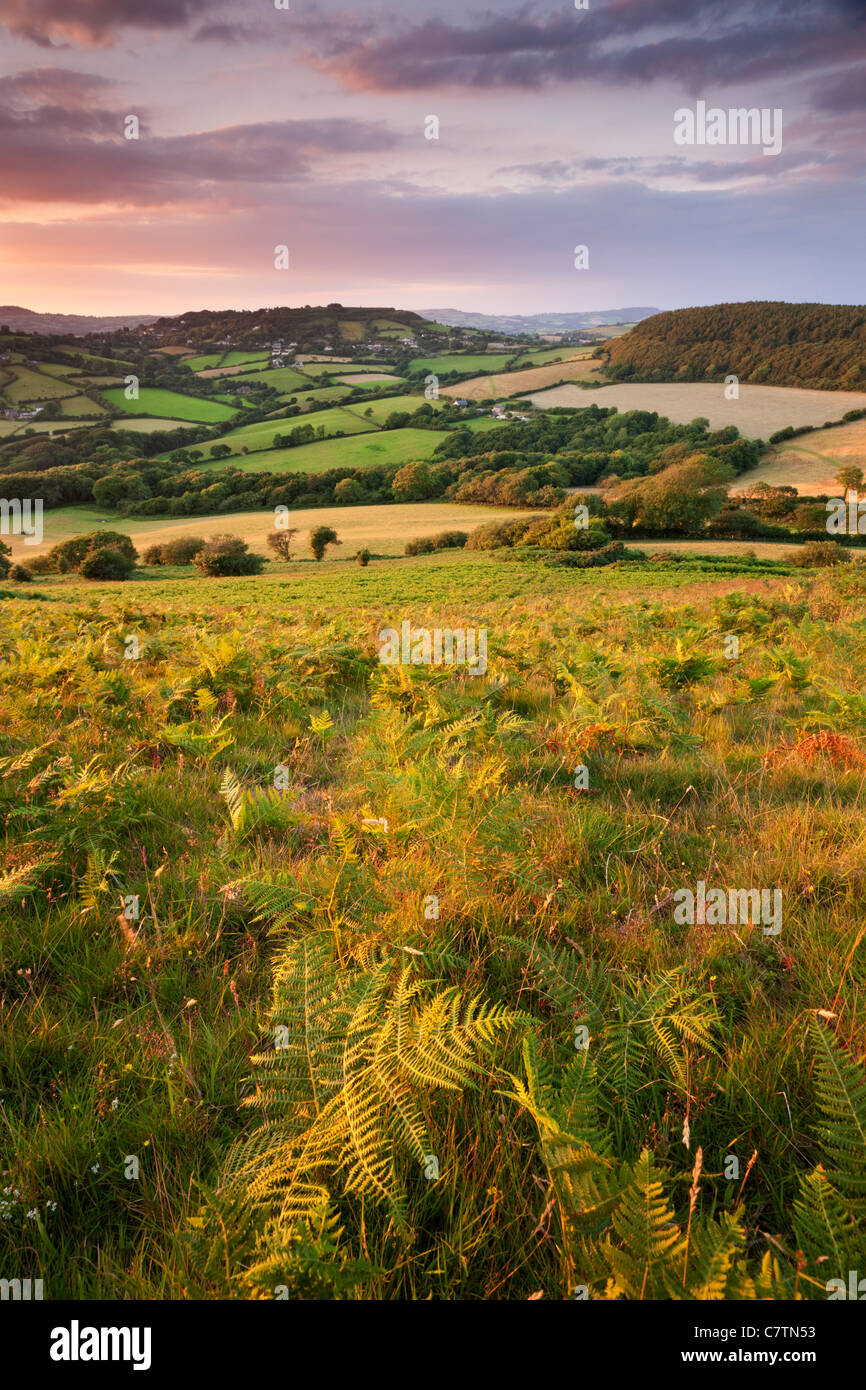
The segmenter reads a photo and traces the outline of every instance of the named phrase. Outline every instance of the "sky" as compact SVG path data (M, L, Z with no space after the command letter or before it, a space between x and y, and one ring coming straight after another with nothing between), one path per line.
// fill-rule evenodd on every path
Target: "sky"
M587 0L525 1L392 0L348 6L315 0L0 0L0 302L59 313L130 314L333 302L517 314L588 311L630 306L666 308L749 299L862 303L866 297L866 0ZM781 150L731 141L732 130L713 115L706 143L677 143L682 111L698 114L700 102L712 113L754 107L779 126ZM288 247L288 268L277 268L275 247Z

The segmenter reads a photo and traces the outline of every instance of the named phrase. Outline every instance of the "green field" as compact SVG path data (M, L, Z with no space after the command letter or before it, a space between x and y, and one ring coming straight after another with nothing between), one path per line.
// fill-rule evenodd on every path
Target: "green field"
M14 374L13 381L0 384L0 394L13 408L27 403L57 399L74 394L77 388L69 382L49 375L45 375L33 368L15 364L11 368Z
M445 354L435 357L420 357L412 359L410 363L410 370L414 373L421 371L436 374L453 372L472 373L501 370L514 354L479 353L475 354Z
M308 403L337 402L344 400L350 395L352 389L341 384L327 387L318 387L307 391L301 390L287 392L281 398L284 404L296 404L302 407Z
M234 451L245 445L252 450L268 449L275 435L288 435L293 429L309 425L316 429L323 429L327 438L339 430L351 434L374 429L375 425L348 411L338 408L318 411L289 419L269 420L238 428L220 437L219 443L231 446Z
M390 465L430 458L443 437L443 433L412 428L390 431L377 431L373 434L358 433L339 439L328 439L292 448L270 450L250 456L238 455L215 462L209 467L222 469L232 467L247 472L283 471L320 473L336 467L361 468L376 465Z
M360 414L362 418L369 418L381 424L394 412L415 412L421 405L428 404L435 410L442 409L443 402L435 400L427 402L423 395L411 395L405 394L364 402L353 403L345 408L348 412ZM370 417L366 416L367 409L371 412Z
M189 368L193 372L215 368L222 360L223 353L210 353L208 354L201 354L190 357L183 358L181 365Z
M0 1032L4 1268L40 1276L51 1299L198 1299L447 1301L706 1300L826 1301L829 1281L863 1269L866 1010L862 912L866 720L860 675L866 656L864 569L806 575L736 559L566 570L474 552L354 565L348 539L322 564L272 564L258 579L205 579L150 567L129 585L87 583L70 574L2 586L0 772L3 1028ZM484 631L486 667L382 664L380 632L412 628ZM734 923L677 917L674 896L703 883L782 893L778 933L769 934L748 901Z
M271 387L278 391L289 392L295 388L308 384L308 378L292 368L285 367L253 372L245 372L231 377L228 381L228 388L230 392L236 389L238 385L244 384L249 385L258 384Z
M104 399L115 408L131 414L139 414L143 412L174 421L215 422L230 419L237 413L234 409L219 402L191 397L174 391L155 388L143 387L139 389L138 400L126 400L123 388L115 390L109 389L101 393Z

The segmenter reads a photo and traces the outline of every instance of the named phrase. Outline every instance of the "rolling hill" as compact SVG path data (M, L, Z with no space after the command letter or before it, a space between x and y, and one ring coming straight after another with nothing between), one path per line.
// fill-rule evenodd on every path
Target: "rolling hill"
M866 389L866 306L770 302L733 303L676 310L644 319L626 335L606 345L606 376L617 381L688 381L719 380L735 374L740 381L831 390Z

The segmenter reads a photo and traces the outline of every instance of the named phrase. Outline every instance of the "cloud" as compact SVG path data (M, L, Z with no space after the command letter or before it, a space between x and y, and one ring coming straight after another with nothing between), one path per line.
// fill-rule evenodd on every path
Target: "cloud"
M53 47L71 43L83 46L106 46L113 43L119 31L130 28L153 32L185 28L195 17L212 14L212 0L0 0L0 22L12 34L43 47Z
M866 7L858 0L831 0L819 9L805 0L763 0L760 6L741 0L721 6L714 0L622 0L585 11L557 11L547 15L525 8L509 17L488 12L467 26L436 18L405 24L396 34L391 19L349 42L350 29L341 27L335 34L320 28L311 45L311 61L351 89L384 92L457 88L541 88L557 83L647 83L660 79L674 80L693 89L786 76L866 57Z
M201 202L250 205L266 197L268 189L331 175L338 161L397 148L404 140L381 123L335 118L248 123L166 137L152 135L147 110L106 109L93 103L112 84L106 79L67 70L34 69L0 80L0 186L7 191L0 202L107 204L144 208L172 204L189 207ZM124 139L124 119L129 114L139 115L141 139Z

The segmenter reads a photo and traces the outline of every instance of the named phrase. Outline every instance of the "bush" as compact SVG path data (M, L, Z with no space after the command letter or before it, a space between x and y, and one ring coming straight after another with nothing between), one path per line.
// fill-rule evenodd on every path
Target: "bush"
M316 528L312 531L310 538L310 548L317 562L321 561L329 544L341 545L336 533L332 528L323 525Z
M205 541L200 537L185 537L181 536L163 543L161 547L162 558L161 563L167 565L187 566L194 562L195 557L204 547Z
M417 538L407 542L404 551L404 555L411 556L432 553L435 549L432 538Z
M829 567L850 562L851 558L850 553L833 541L817 541L807 543L782 557L786 561L800 567L812 567L816 568Z
M48 555L38 555L29 560L28 565L31 574L43 574L53 572L55 567Z
M52 561L53 567L64 573L69 569L80 569L85 559L95 550L105 548L115 549L128 556L130 563L130 569L134 566L138 557L130 537L125 534L111 531L95 531L79 537L75 537L54 546L49 552L48 558Z
M163 555L163 546L159 544L155 544L146 548L143 554L143 562L145 566L160 566L164 564Z
M456 530L441 532L431 538L434 550L442 550L452 548L462 548L466 546L468 539L468 533Z
M258 574L263 569L265 562L264 558L249 551L247 543L237 537L229 535L218 535L209 539L193 558L193 563L202 574L212 577L234 576Z
M369 550L365 547L358 551L356 558L359 565L365 567L368 565L371 557Z
M86 556L80 565L79 571L83 578L94 580L115 580L120 581L128 579L134 568L134 562L127 552L113 547L96 547Z
M9 572L9 578L14 581L19 582L30 582L32 579L32 571L20 564L14 564Z

